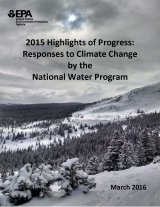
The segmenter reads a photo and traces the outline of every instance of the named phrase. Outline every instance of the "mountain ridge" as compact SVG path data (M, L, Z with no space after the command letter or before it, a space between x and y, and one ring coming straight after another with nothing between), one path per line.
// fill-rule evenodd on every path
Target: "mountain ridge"
M160 82L154 84L141 87L134 89L121 95L118 95L114 97L100 101L87 107L83 110L79 112L75 112L72 117L79 120L80 121L84 122L88 120L89 121L94 121L98 120L103 121L111 121L117 119L122 119L128 116L133 116L137 115L137 110L140 110L146 112L144 113L149 113L155 111L160 111Z

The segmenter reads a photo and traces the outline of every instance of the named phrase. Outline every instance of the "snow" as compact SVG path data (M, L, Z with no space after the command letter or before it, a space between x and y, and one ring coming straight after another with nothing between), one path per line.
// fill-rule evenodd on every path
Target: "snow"
M53 198L53 196L56 197L61 197L65 196L66 192L60 188L62 187L57 183L59 182L56 182L52 185L51 185L50 189L52 190L48 192L48 195L52 196Z
M13 198L16 197L21 197L29 199L31 199L32 196L30 190L22 191L20 191L16 190L18 191L13 191L11 194Z
M49 140L49 135L47 134L44 139L39 139L38 141L39 136L37 136L33 138L29 138L30 134L33 133L39 133L41 134L46 131L46 128L37 127L37 125L39 125L46 122L45 120L41 121L38 121L27 124L24 124L18 127L13 127L9 126L5 127L0 127L1 135L1 136L5 138L8 136L11 138L8 141L7 139L5 144L1 143L0 144L0 152L5 150L6 151L11 150L13 151L19 149L28 149L26 148L33 146L34 148L38 147L36 145L37 142L42 145L49 145L49 144L54 142L55 138L57 140L63 138L58 135L54 136L53 135L51 140ZM26 134L26 138L25 140L11 141L13 134L17 135L18 133L22 133ZM53 125L50 125L49 130L52 130L59 126L55 124L51 124ZM3 149L2 147L3 145Z
M97 186L95 190L91 190L88 194L82 194L81 189L72 192L71 196L68 196L59 198L54 196L54 192L52 195L52 191L49 191L47 196L43 199L34 198L22 206L151 206L155 205L156 206L160 206L160 181L159 183L160 177L160 164L158 163L156 164L150 164L146 166L140 167L133 167L129 169L121 171L103 172L93 176L96 180ZM147 189L145 190L111 190L111 185L126 185L127 183L129 186L136 185L146 185Z
M4 194L1 193L1 190L0 192L0 206L11 206L11 204L9 202L9 197L4 195Z
M42 145L48 146L50 143L54 143L55 139L56 141L61 140L63 143L64 137L61 136L57 134L51 136L51 140L50 137L50 132L55 129L59 128L60 123L64 124L69 125L71 125L71 127L75 127L77 130L69 134L70 137L80 137L80 135L93 132L97 130L96 129L92 130L87 127L84 127L84 129L79 129L80 125L80 123L76 123L72 122L66 118L59 123L53 124L49 125L51 126L45 128L39 127L39 125L46 122L46 120L34 122L28 124L24 124L18 127L13 127L9 126L5 127L0 127L0 136L6 139L5 145L0 139L0 152L5 151L11 150L14 151L18 149L26 149L29 147L33 147L33 150L37 148L39 144ZM14 133L16 136L19 132L20 133L26 134L25 139L23 140L11 141ZM29 138L32 133L37 133L41 134L43 133L46 132L43 139L41 139L39 135L37 135L33 138ZM68 135L68 131L66 129L65 131L65 137L69 136ZM8 135L10 138L8 141L7 138Z
M72 167L74 163L79 163L79 159L77 158L71 158L73 159L69 159L65 162L61 164L63 165L61 166L71 168Z
M78 170L77 173L77 175L76 176L80 178L87 178L88 176L88 174L82 170Z
M83 124L87 123L88 124L96 124L100 122L105 123L109 121L120 120L124 119L129 116L135 116L137 115L137 111L138 109L142 110L146 113L149 113L155 111L160 111L160 83L156 83L158 84L151 85L136 89L124 94L105 100L99 102L81 111L73 113L71 120L74 122L82 122Z
M48 122L45 120L34 122L17 127L9 127L11 126L4 127L0 127L0 134L2 138L7 139L8 136L10 140L6 140L6 143L3 143L1 139L0 148L0 152L2 151L22 149L27 149L29 146L34 148L35 150L37 146L36 143L42 145L46 145L46 146L55 141L62 140L62 143L64 138L57 134L50 136L50 132L55 130L55 131L59 128L60 124L65 124L75 128L69 135L68 130L65 130L65 137L69 136L72 137L79 137L83 134L94 132L97 130L95 129L92 130L85 126L84 129L80 129L81 124L93 125L101 123L106 123L109 121L115 121L124 119L129 116L136 116L138 109L145 111L145 113L156 111L160 111L160 83L156 84L152 85L141 88L136 89L124 94L105 100L99 102L81 111L76 112L72 114L72 117L62 120L58 123L53 123L48 127L42 127L44 122ZM19 132L25 134L25 140L11 141L14 132L16 136ZM33 137L29 136L33 133L38 134ZM122 130L126 130L126 126L124 126ZM41 134L43 134L43 139L41 139Z

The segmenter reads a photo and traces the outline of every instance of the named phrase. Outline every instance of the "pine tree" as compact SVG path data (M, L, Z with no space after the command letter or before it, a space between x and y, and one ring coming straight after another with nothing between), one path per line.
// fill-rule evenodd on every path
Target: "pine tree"
M153 140L154 140L156 151L156 155L160 155L160 138L158 129L156 129L152 132L152 136L151 134Z
M119 168L121 169L125 169L129 168L134 165L135 165L134 156L134 151L133 144L129 141L125 140L123 145L120 151L119 160Z
M27 164L19 171L18 175L14 176L9 186L8 187L8 191L10 196L14 202L16 204L20 204L26 202L32 198L31 190L32 186L32 182L30 180L31 169L31 165L29 164Z
M31 176L31 180L33 184L32 191L32 195L34 196L43 197L45 192L46 192L47 188L48 190L51 183L52 184L54 181L54 176L52 172L51 171L51 166L49 165L45 165L43 164L41 165L33 171L32 175Z
M23 168L21 168L17 175L11 176L9 176L6 182L2 185L3 193L8 193L8 194L12 200L16 205L21 204L28 201L34 196L43 197L46 190L49 189L50 184L54 182L54 177L50 169L50 167L48 164L47 166L43 165L40 166L34 170L32 169L30 164L26 164Z
M138 140L138 141L135 147L135 156L134 157L135 165L138 166L144 165L146 162L145 152L141 141L142 140Z
M93 175L98 173L99 167L99 160L97 156L92 156L89 161L87 166L87 170L88 174Z
M56 176L56 182L57 180L61 188L60 189L65 191L66 196L67 195L71 195L70 194L73 190L77 189L79 185L83 186L83 192L86 193L90 190L89 189L95 188L96 184L94 181L94 179L88 177L87 173L85 173L82 169L82 165L80 165L79 160L78 158L72 158L74 159L69 159L65 162L61 164L61 168L59 170L57 175Z
M119 162L119 156L121 147L123 143L124 142L120 139L118 131L117 130L114 134L114 135L110 143L110 147L109 145L108 150L104 157L103 162L104 171L105 170L118 170L119 168L118 164Z
M149 132L150 131L145 128L140 134L140 139L142 143L142 145L144 149L144 153L146 158L146 162L150 162L152 161L154 156L156 155L156 150L155 141L153 138L152 140L151 133Z

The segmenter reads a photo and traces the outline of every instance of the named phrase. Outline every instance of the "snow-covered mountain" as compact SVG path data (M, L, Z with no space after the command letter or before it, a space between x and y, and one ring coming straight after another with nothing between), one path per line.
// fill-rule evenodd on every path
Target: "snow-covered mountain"
M86 126L84 129L80 129L81 123L90 125L101 122L105 123L105 122L117 120L125 118L129 116L136 116L138 108L140 113L142 110L147 113L154 111L160 111L160 83L135 89L127 93L95 103L80 111L78 111L72 114L72 117L63 119L58 123L54 123L46 125L46 120L28 123L24 123L19 126L0 126L0 133L1 137L0 144L0 152L6 150L12 149L12 150L28 148L30 146L36 147L37 142L44 145L48 145L56 140L63 139L58 133L61 124L68 126L72 129L72 133L70 133L70 137L74 136L78 137L82 134L91 132L94 130L89 130ZM66 128L64 133L67 138L68 134ZM14 137L18 136L22 138L17 139L13 139L13 135ZM51 108L49 112L51 113Z
M72 117L72 119L77 121L84 122L89 122L91 123L97 121L102 121L102 122L115 120L116 119L120 119L124 118L128 116L133 116L137 115L137 110L143 111L147 113L155 111L160 111L160 83L155 84L147 86L140 88L138 88L124 94L108 99L98 102L83 110L79 112L75 112Z

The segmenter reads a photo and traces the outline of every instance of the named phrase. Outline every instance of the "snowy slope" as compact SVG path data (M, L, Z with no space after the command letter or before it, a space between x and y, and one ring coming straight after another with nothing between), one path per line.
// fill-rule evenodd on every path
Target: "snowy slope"
M155 84L141 88L136 89L122 95L114 97L113 98L101 101L81 111L73 113L72 117L65 119L60 123L70 125L78 130L73 132L69 135L72 136L79 137L81 134L93 132L87 128L83 129L85 130L80 129L80 125L85 123L90 125L101 122L105 123L105 122L117 120L125 118L128 116L133 116L137 115L137 109L143 110L147 113L154 111L160 111L160 83ZM41 122L45 122L45 120L41 121L32 123L13 128L9 126L5 127L0 127L0 136L6 140L5 144L3 143L3 139L1 139L0 146L0 152L2 151L11 149L12 150L27 148L30 146L36 147L37 139L42 133L46 134L41 141L41 138L38 142L42 145L47 145L55 141L63 138L57 134L51 136L51 140L49 135L51 131L58 128L60 124L53 124L48 127L44 128L38 126ZM18 133L25 133L26 140L21 141L11 141L14 132L15 136ZM37 137L29 138L31 133L38 133ZM65 136L67 137L67 132L65 132ZM96 129L93 130L96 131ZM6 138L9 137L9 139Z
M72 117L72 120L77 121L91 123L97 121L101 121L103 122L108 121L112 121L116 119L120 119L124 118L128 116L135 116L137 113L137 109L143 110L143 111L147 113L155 111L160 111L160 83L155 84L147 86L140 88L138 88L129 92L112 98L108 100L104 100L93 105L85 109L80 112L75 112Z
M41 199L35 198L22 206L118 206L154 206L152 205L160 206L160 164L151 164L146 166L140 167L133 167L129 169L123 171L111 172L107 172L100 173L94 176L97 182L97 186L95 190L93 190L87 194L83 194L80 190L73 192L71 196L64 197L60 198L53 196L52 192L49 192L46 198ZM146 185L147 190L111 190L111 185L126 185L127 183L129 186L136 185Z
M4 127L0 127L0 137L1 135L0 144L0 152L5 151L11 150L13 151L19 149L26 149L29 147L33 147L34 150L38 147L37 142L41 145L49 145L50 143L54 143L55 139L56 141L61 140L63 143L64 138L57 133L55 133L55 135L50 136L50 132L54 130L58 130L60 124L62 123L67 125L71 124L68 120L68 118L63 120L59 123L52 124L48 127L40 127L39 124L46 122L44 121L46 120L33 122L29 124L23 124L20 126L15 127L11 126ZM94 131L96 131L96 129L92 130L87 127L84 127L84 129L80 129L80 123L72 123L72 127L74 126L77 130L78 131L73 131L69 134L71 138L72 137L80 137L80 135L93 132ZM18 135L16 134L21 133L25 134L25 138L24 140L20 140L12 141L13 134ZM30 138L31 137L29 136L33 133L37 133L36 137ZM66 130L64 132L66 138L68 135L68 131ZM38 139L43 132L43 139ZM5 143L4 145L3 139L5 139ZM6 138L9 137L9 139Z

